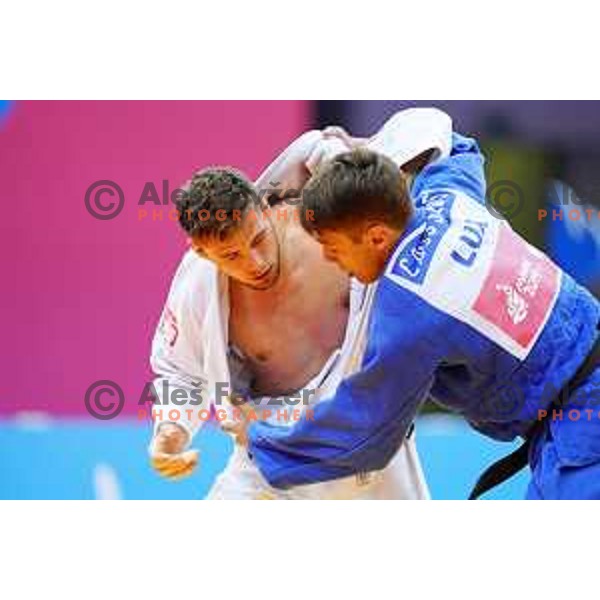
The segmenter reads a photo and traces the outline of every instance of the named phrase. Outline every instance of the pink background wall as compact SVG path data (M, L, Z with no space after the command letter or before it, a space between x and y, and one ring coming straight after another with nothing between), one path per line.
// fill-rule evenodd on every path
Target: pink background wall
M121 384L127 399L125 413L134 413L143 382L149 377L148 356L151 338L173 273L185 246L176 222L138 221L138 200L146 181L153 181L160 192L162 179L168 179L173 189L188 178L193 169L211 164L231 164L254 177L291 139L309 126L309 103L302 102L59 102L17 102L0 131L0 177L3 205L1 227L2 337L0 413L36 409L65 414L85 414L83 400L86 388L97 379L111 379ZM102 222L91 217L84 205L84 194L89 185L99 179L115 180L125 192L125 208L115 219Z

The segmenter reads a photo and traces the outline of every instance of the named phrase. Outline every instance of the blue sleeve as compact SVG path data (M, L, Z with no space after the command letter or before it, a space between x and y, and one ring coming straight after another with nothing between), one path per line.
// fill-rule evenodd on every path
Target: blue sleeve
M343 381L339 386L334 396L319 403L314 408L312 419L304 419L289 427L256 422L249 427L249 453L269 483L275 487L282 488L330 480L384 468L397 452L431 384L436 361L434 347L427 339L427 317L420 320L412 310L420 309L407 306L405 310L391 314L381 307L374 308L368 343L361 371ZM395 284L387 281L384 296L407 295L409 303L422 303L418 298L410 296Z
M475 139L452 133L452 147L450 155L446 158L437 161L426 167L416 178L411 189L411 193L414 198L418 198L423 192L445 189L450 189L463 192L480 203L485 203L486 191L486 182L484 168L485 159Z
M263 475L273 487L284 488L345 477L357 473L379 470L385 467L399 448L418 409L430 388L440 357L441 327L444 321L435 309L413 294L384 277L379 281L378 299L372 310L367 348L361 370L341 383L334 396L316 405L311 420L305 419L290 427L272 425L259 422L250 425L248 449ZM481 203L485 201L485 180L482 155L474 140L453 133L453 144L450 156L427 166L415 180L412 193L415 198L430 191L445 190L462 191Z

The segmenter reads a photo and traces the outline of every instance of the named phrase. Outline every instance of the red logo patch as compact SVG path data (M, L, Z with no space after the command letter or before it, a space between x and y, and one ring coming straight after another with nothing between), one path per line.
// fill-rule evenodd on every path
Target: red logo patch
M499 328L523 349L527 349L536 338L547 319L559 286L560 270L543 254L538 252L516 234L509 227L501 226L490 269L480 293L473 306L474 311Z

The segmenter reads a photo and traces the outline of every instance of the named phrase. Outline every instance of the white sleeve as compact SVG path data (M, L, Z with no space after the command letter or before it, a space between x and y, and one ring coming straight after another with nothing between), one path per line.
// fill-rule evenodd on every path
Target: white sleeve
M255 185L261 198L267 190L277 188L286 191L293 189L300 191L304 185L307 175L314 173L324 159L325 160L349 149L340 140L333 138L325 138L320 130L312 130L303 134L292 142L257 178Z
M207 295L202 280L202 265L197 262L202 260L192 251L188 251L175 274L161 318L153 339L150 363L156 377L153 383L157 401L153 408L155 416L155 431L163 422L174 422L184 427L189 434L190 441L203 422L197 418L199 410L210 409L211 401L207 393L208 377L203 371L202 326L207 304ZM168 413L173 410L177 410L181 417L176 419L170 418Z
M435 108L415 108L397 112L367 143L368 148L385 154L401 166L431 148L435 151L432 160L448 157L452 141L452 119L444 112ZM300 191L306 182L307 174L313 174L322 163L350 149L337 137L325 137L320 130L312 130L303 134L292 142L257 178L255 185L261 198L266 192L275 188L287 191L292 189Z
M378 133L369 140L367 147L389 157L400 167L429 149L434 149L434 154L430 162L449 156L452 145L452 119L444 112L435 108L414 108L398 112L388 120Z

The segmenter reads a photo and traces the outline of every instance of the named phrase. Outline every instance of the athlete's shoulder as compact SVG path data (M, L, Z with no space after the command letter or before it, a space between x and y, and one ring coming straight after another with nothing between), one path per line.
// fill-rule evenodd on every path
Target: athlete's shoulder
M486 185L484 166L485 160L475 139L466 137L453 132L452 139L452 148L449 156L435 161L426 167L415 180L412 189L412 193L415 198L434 190L446 189L464 193L479 203L485 203Z
M214 264L207 260L202 258L194 251L190 249L184 255L174 275L169 295L169 304L174 310L182 308L200 310L207 305L211 295L217 293L218 277L218 271Z
M463 192L450 189L423 190L415 202L415 212L394 253L385 274L392 281L418 291L415 286L427 285L427 278L434 261L450 258L461 265L474 261L477 248L482 240L479 239L491 224L491 215L480 205ZM466 244L460 243L461 239L466 240ZM472 230L473 236L468 235Z
M407 290L448 316L473 328L517 358L525 359L538 338L553 308L560 288L561 272L546 256L515 233L508 224L492 216L484 207L462 192L440 191L429 195L423 207L417 207L415 219L406 235L401 239L386 269L385 278L394 284Z

